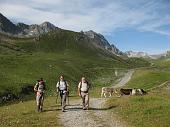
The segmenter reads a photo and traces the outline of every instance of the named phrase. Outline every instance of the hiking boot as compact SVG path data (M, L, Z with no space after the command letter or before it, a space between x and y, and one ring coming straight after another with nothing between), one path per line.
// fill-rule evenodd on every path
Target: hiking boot
M40 112L44 111L42 110L44 109L40 108Z
M83 110L86 110L86 107L83 107Z
M65 109L62 109L62 112L66 112Z
M37 106L37 112L40 112L40 108L41 107Z

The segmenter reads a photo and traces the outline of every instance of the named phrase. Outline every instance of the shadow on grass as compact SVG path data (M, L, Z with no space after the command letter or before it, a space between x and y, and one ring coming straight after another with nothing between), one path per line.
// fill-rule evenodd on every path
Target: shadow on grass
M118 105L114 105L116 106L112 106L105 108L96 108L90 107L89 110L100 110L98 111L102 110L100 111L104 110L108 110L118 107Z
M26 116L27 115L36 114L48 112L58 111L62 109L56 108L54 109L45 109L41 112L37 112L36 110L33 110L29 112L23 112L22 115Z
M58 104L50 106L51 108L56 107L61 107L61 104Z
M60 109L44 109L43 112L47 112L56 111L62 110Z

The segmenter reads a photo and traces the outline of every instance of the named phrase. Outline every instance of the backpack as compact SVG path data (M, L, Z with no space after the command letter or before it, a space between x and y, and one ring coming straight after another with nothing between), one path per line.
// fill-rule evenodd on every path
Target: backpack
M64 80L64 83L66 87L65 90L67 90L67 86L68 88L66 80ZM58 89L60 92L59 86L60 88L60 81L58 81L59 84Z
M38 82L35 87L35 88L38 92L39 88L45 90L45 82L44 81L42 82ZM40 86L41 85L44 87L40 88Z
M87 93L90 87L88 82L86 81L88 89L87 91ZM82 85L82 81L80 81L81 85L80 83L80 90L81 92Z

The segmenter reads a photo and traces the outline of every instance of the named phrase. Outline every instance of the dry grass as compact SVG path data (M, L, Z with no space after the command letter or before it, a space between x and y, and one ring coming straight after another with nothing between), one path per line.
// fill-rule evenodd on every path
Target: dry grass
M36 112L36 108L35 101L29 101L21 103L13 104L14 105L4 106L0 107L0 127L11 127L9 126L16 127L33 127L37 126L46 127L58 127L62 126L58 123L58 113L61 112L60 109L60 107L55 104L55 99L54 97L50 97L45 100L44 112L40 113L38 113Z

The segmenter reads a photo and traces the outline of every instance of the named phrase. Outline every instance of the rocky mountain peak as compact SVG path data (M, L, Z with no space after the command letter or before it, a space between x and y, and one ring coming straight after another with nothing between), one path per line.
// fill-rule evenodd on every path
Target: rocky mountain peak
M0 13L0 32L4 32L13 34L17 34L18 33L22 31L14 24L8 19L6 17Z
M149 54L148 54L145 52L136 52L132 51L128 51L124 53L129 57L137 57L141 58L139 57L144 58L149 58L150 57Z
M38 26L49 28L54 29L57 27L51 23L47 21L44 22Z
M41 34L46 33L50 31L60 29L51 23L47 21L46 21L39 25L35 24L29 25L23 23L19 23L16 25L11 22L6 17L1 14L0 15L0 31L9 33L14 35L21 36L39 36ZM88 36L87 37L95 47L102 49L107 52L109 52L116 55L122 55L122 52L118 49L117 49L115 45L110 45L110 44L102 34L94 32L93 30L89 30L91 31L86 31L82 33L86 36Z
M88 36L90 38L94 39L96 34L97 34L97 33L91 30L89 31L85 31L84 34Z
M94 32L95 31L89 30L91 31L85 31L84 34L86 35L93 40L93 41L97 46L110 52L117 55L122 55L123 53L114 45L112 44L111 46L110 44L107 40L102 34Z
M39 25L35 24L29 25L22 23L14 24L8 19L0 13L0 32L10 33L11 34L18 35L23 36L21 35L31 36L38 35L40 34L49 32L49 31L57 29L57 27L51 23L46 21Z

